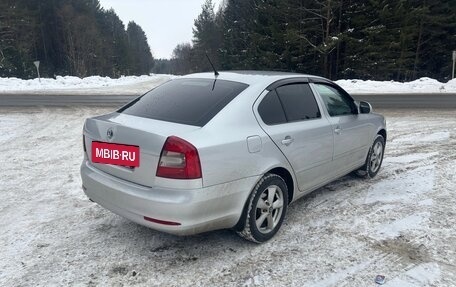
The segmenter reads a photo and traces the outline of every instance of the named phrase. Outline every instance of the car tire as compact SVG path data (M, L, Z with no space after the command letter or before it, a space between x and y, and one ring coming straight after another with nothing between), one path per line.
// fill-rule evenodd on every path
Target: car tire
M282 224L286 214L288 202L288 188L283 178L275 174L266 174L255 186L252 192L247 206L242 217L245 221L242 230L236 232L242 237L250 241L257 243L262 243L272 238L280 228Z
M353 172L355 175L362 178L372 178L376 176L380 169L382 164L383 160L385 145L385 141L383 136L378 134L369 150L366 160L365 164L359 169Z

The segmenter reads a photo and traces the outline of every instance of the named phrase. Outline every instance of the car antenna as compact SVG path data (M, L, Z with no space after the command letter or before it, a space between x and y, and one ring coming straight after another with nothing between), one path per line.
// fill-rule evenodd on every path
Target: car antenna
M217 77L219 74L215 68L207 53L207 51L205 54L214 72L214 75Z
M207 51L205 54L214 72L215 77L212 88L212 92L214 90L217 79L217 77L219 74L215 68L207 53Z

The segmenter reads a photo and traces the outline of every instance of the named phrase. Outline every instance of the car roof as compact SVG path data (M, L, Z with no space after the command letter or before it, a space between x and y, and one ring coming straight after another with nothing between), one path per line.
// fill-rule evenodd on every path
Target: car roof
M244 83L250 85L257 84L261 84L268 85L278 80L291 78L302 77L317 79L327 80L321 77L312 75L296 73L269 71L240 70L242 71L220 71L217 79L223 80L234 81ZM183 76L183 78L203 78L214 79L214 72L206 72L204 73L196 73Z

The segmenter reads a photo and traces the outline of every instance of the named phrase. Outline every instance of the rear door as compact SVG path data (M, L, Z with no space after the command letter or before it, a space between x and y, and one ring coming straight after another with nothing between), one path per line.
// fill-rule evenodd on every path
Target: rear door
M321 115L321 110L307 82L288 82L285 85L279 86L267 93L258 105L258 112L261 118L260 123L262 127L286 157L294 170L298 182L298 186L301 191L305 191L310 189L324 181L331 163L333 150L333 133L331 125L327 119Z

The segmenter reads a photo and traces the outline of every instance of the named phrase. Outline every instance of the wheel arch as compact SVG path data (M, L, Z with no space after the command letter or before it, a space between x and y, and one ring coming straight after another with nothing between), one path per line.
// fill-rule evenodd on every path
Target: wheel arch
M277 167L268 171L267 173L275 174L278 175L283 178L287 186L288 192L288 204L292 202L294 193L294 181L292 176L290 172L286 169L282 167Z
M381 129L377 132L377 134L382 135L386 143L387 137L387 133L385 129L383 128Z
M255 183L254 188L263 177L267 174L275 174L283 178L287 186L288 192L287 191L288 197L288 205L292 202L295 189L294 183L295 183L294 179L291 173L285 168L281 166L271 168L262 175ZM245 221L246 213L250 199L251 193L250 193L245 202L239 219L235 226L231 229L238 231L243 229Z

